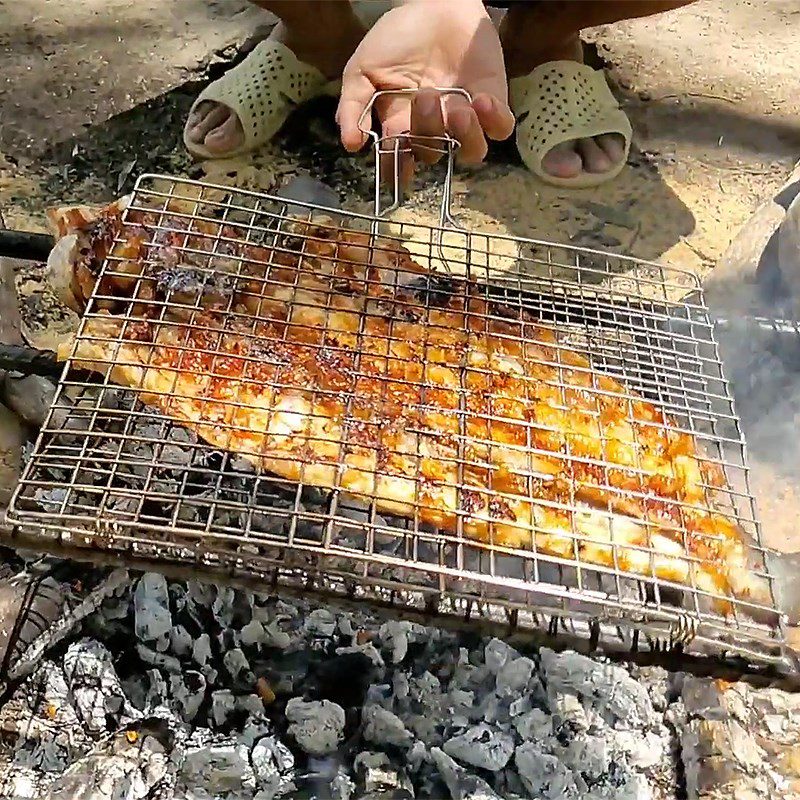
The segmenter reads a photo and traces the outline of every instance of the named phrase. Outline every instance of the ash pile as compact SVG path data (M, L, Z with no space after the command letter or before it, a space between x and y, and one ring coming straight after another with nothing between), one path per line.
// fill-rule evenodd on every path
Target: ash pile
M130 578L123 572L77 629L48 652L13 689L0 714L6 746L2 797L27 798L258 800L277 798L385 798L450 797L456 800L503 798L647 799L677 796L679 739L669 712L675 689L664 671L635 671L572 653L540 649L524 655L500 640L443 631L403 621L383 621L359 612L340 612L208 584L169 581L155 572Z

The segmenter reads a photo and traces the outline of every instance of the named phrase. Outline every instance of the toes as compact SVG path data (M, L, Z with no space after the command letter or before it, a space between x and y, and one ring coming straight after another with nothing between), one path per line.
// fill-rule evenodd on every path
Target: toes
M186 127L188 138L197 143L203 143L208 134L226 121L233 113L225 106L217 103L209 104L202 103L198 108L187 120Z
M619 134L605 134L600 136L595 137L595 141L608 157L615 165L620 163L625 157L625 138Z
M227 114L225 120L206 135L203 142L208 151L216 155L220 155L240 147L244 141L244 132L238 117L226 109Z
M543 158L541 164L544 172L554 177L563 178L573 178L578 176L583 168L583 162L577 150L574 142L566 142L553 147Z
M596 174L601 174L610 171L614 164L602 148L598 145L594 139L582 139L577 142L577 147L582 159L584 170L589 173Z

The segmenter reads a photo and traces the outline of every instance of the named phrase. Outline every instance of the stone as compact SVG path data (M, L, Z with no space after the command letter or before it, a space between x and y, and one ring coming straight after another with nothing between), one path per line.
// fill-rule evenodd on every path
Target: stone
M460 762L491 771L496 771L504 768L511 758L514 752L514 740L512 736L497 729L484 724L479 724L469 729L462 734L452 738L445 742L443 749L446 754Z
M291 698L286 705L286 716L289 723L288 730L303 751L314 756L323 756L334 752L342 741L345 723L345 712L340 706L327 700L306 702L298 698Z

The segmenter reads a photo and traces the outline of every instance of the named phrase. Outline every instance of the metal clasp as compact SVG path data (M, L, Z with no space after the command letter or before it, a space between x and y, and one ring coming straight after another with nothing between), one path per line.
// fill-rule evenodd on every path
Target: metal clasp
M372 139L375 156L375 180L374 213L375 217L384 217L402 204L402 191L400 185L400 155L411 152L412 141L417 148L424 148L446 156L446 173L440 209L440 227L447 226L458 229L462 227L453 219L451 211L452 179L454 168L455 153L460 146L459 142L448 134L441 136L413 136L409 130L395 137L382 136L373 131L371 127L365 127L365 122L371 118L371 113L377 99L382 96L399 95L415 96L421 89L382 90L375 93L360 116L358 123L359 130ZM393 155L393 196L391 204L385 208L381 208L381 191L382 173L381 156L389 154ZM473 98L465 89L450 87L430 87L442 95L461 95L471 103Z

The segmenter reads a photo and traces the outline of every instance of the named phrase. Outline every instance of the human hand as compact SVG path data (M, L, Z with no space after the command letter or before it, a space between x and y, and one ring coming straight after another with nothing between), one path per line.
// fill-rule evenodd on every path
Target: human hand
M508 104L508 85L499 37L481 0L404 0L401 5L384 14L366 35L345 67L337 116L343 145L352 153L363 147L367 138L357 124L376 91L398 89L423 89L415 95L377 97L375 107L384 137L400 137L410 132L414 137L434 137L449 134L460 142L459 159L466 163L479 163L487 153L487 137L496 140L506 139L513 131L514 119ZM415 159L425 163L434 163L442 154L411 139L411 152L401 155L400 180L405 185L413 173ZM436 87L461 87L471 94L472 104L461 94L443 95L431 90Z

